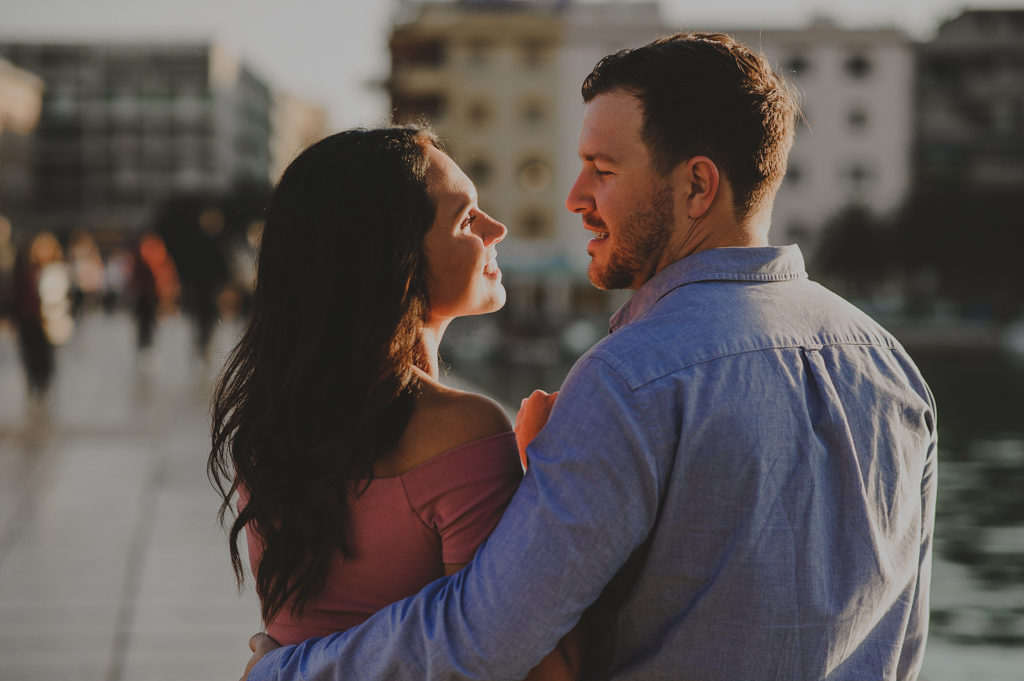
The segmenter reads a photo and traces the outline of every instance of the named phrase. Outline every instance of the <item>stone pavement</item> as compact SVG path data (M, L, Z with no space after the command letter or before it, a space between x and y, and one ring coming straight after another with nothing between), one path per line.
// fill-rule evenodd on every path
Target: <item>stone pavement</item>
M128 316L92 314L80 321L74 340L58 351L58 367L47 410L27 406L13 331L0 325L0 681L208 681L237 679L248 656L247 638L261 626L250 582L241 598L236 593L224 535L216 522L217 500L204 475L209 443L208 405L210 380L236 337L237 328L227 323L218 330L209 365L192 356L188 323L176 317L158 326L155 352L141 363L135 354L133 324ZM1010 647L962 645L944 636L931 636L922 677L928 681L1008 681L1021 678L1024 651ZM956 567L937 559L932 600L937 604L977 599Z
M47 410L26 405L13 331L0 327L0 681L190 681L238 678L248 657L247 636L260 629L258 608L250 587L238 598L229 564L226 541L216 521L217 500L204 475L208 446L208 393L210 378L235 336L233 327L221 327L215 340L215 358L208 366L192 357L189 325L179 317L166 320L158 327L155 351L143 363L137 360L131 319L125 315L105 316L98 313L82 319L72 342L58 350L58 367Z

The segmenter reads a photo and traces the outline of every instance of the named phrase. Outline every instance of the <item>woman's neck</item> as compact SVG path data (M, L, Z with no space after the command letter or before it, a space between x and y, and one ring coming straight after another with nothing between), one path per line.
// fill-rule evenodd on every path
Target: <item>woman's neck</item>
M426 373L434 380L438 380L439 374L439 364L438 357L439 345L450 320L442 320L440 321L430 321L425 323L420 333L420 341L423 353L427 361Z

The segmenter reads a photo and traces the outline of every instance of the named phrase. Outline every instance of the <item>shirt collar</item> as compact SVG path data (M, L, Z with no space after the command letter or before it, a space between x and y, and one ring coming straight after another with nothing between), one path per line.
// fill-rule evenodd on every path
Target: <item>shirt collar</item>
M762 282L783 281L807 278L803 256L797 244L778 247L738 247L710 249L693 254L668 265L639 288L634 294L610 319L610 330L614 331L622 326L642 317L663 297L676 288L699 281L731 281Z

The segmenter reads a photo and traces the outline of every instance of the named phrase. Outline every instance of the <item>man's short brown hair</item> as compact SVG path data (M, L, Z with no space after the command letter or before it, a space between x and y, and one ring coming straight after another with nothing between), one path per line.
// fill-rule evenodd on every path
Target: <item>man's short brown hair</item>
M601 59L583 83L582 92L585 103L604 93L622 91L637 97L643 108L642 139L650 153L655 170L664 175L689 158L702 154L710 158L727 178L734 192L734 209L739 219L746 219L769 202L783 180L798 107L789 85L773 72L766 59L725 34L708 33L676 33L637 48L624 50Z

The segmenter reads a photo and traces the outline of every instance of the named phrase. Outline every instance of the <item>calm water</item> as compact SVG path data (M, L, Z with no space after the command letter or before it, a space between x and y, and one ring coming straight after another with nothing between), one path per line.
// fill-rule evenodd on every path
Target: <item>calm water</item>
M933 681L992 681L1024 678L1024 656L1024 412L1024 357L968 351L934 351L909 349L932 388L938 404L940 432L940 466L933 587L932 631L923 677ZM517 405L535 386L550 391L558 388L569 364L543 367L475 362L453 363L452 371L508 405Z

